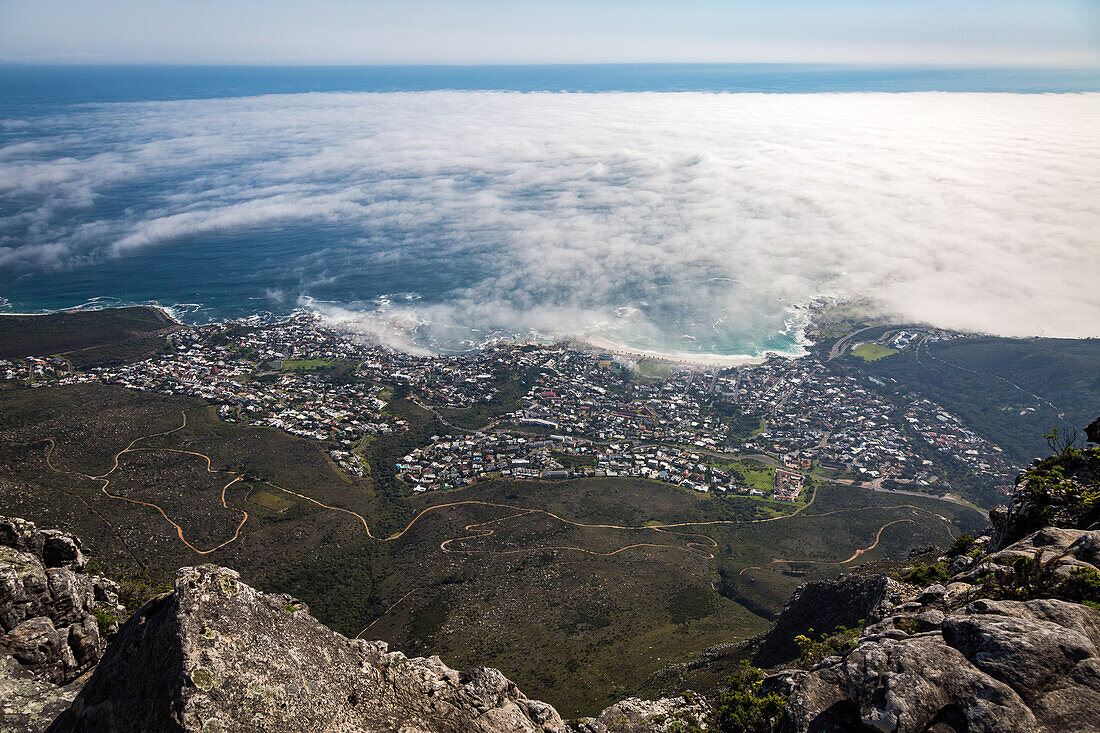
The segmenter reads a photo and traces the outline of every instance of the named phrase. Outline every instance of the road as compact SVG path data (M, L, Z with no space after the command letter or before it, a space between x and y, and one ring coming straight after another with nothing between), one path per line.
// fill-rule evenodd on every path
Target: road
M848 341L862 332L878 327L873 325L862 328L843 337L836 342L831 349L827 360L830 361L840 356Z

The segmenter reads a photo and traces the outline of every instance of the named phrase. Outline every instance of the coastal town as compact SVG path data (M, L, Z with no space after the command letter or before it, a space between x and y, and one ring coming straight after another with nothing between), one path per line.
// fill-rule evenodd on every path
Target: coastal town
M408 430L407 414L391 408L399 398L437 417L440 430L402 456L392 468L412 493L442 490L493 478L557 480L575 477L625 477L665 482L699 492L746 495L775 501L798 502L813 478L943 495L952 489L942 470L949 461L1006 492L1015 472L999 448L967 428L959 417L926 398L899 400L884 381L830 368L818 353L795 358L770 357L763 362L722 369L672 365L655 374L643 374L637 362L567 344L497 344L464 354L425 356L396 351L331 328L314 315L303 313L274 322L252 319L182 328L168 336L165 350L145 360L120 366L76 370L62 357L29 358L0 362L0 378L33 386L97 382L171 395L189 395L214 404L221 420L269 427L325 443L333 460L352 476L370 472L365 450L375 438ZM890 343L903 349L914 336L902 331Z

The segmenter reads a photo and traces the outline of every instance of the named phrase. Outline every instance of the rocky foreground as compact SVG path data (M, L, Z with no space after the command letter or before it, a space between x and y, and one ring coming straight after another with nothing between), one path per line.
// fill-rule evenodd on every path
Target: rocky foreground
M100 634L101 619L105 631L111 628L113 618L124 617L126 609L119 604L117 584L107 578L83 572L87 564L78 537L58 530L39 530L32 522L0 517L0 702L0 730L41 730L69 705L81 687L75 682L98 662L104 649Z
M844 654L827 657L808 670L787 670L765 680L765 687L789 696L781 731L958 731L1082 733L1100 730L1100 612L1086 605L1054 599L1020 601L980 599L965 602L975 591L975 573L1006 573L1015 558L1043 558L1053 563L1052 571L1100 564L1100 532L1047 529L1033 534L947 581L904 594L893 603L887 594L868 615L871 623Z

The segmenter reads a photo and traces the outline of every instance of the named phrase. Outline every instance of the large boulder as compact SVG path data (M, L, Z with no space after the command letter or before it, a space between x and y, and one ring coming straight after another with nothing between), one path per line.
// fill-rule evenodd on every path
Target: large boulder
M979 600L949 614L939 614L938 628L910 633L892 627L901 616L884 619L843 656L828 658L808 672L785 672L769 680L772 686L784 686L790 695L782 729L789 732L872 731L900 733L929 731L1051 733L1096 731L1094 713L1100 706L1100 612L1083 605L1054 600L1020 602Z
M883 574L846 576L836 580L808 582L798 587L777 618L771 630L763 636L752 640L754 663L761 666L771 666L797 658L799 651L793 639L812 628L819 632L829 632L840 626L851 627L880 620L884 614L901 600L909 589L897 581Z
M96 612L121 618L126 611L118 602L118 586L108 579L82 572L86 564L78 539L71 534L54 530L40 530L32 523L21 519L0 517L0 656L10 655L31 673L46 681L62 684L70 682L91 668L101 656L102 646Z
M546 704L528 699L497 670L481 668L462 673L449 668L436 657L411 659L379 642L350 640L320 624L293 597L261 593L240 582L237 572L212 565L179 570L174 592L148 603L126 623L69 710L55 721L49 731L276 731L379 731L500 733L513 732L565 733L566 727L556 711Z

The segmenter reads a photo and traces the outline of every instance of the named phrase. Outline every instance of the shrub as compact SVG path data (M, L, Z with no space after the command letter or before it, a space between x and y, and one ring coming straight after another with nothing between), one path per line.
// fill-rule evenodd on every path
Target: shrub
M1045 561L1025 556L1015 558L1012 564L1013 574L1002 582L990 576L981 587L981 595L992 598L1021 601L1044 598L1052 598L1092 605L1100 602L1100 574L1094 568L1075 568L1067 575L1057 572L1056 565L1059 558L1055 557Z
M902 578L905 582L922 587L938 583L942 583L948 581L950 577L944 564L940 563L915 567L905 573Z
M800 651L799 666L808 669L826 657L836 654L855 646L855 642L861 633L865 621L861 620L858 624L851 628L840 626L836 627L832 632L822 633L817 640L812 639L815 630L809 629L806 635L797 635L794 640Z
M899 618L894 621L895 627L910 634L916 633L918 626L916 619L910 618Z
M1069 576L1064 580L1058 590L1059 596L1065 600L1095 604L1100 602L1100 572L1092 568L1076 568L1071 571Z
M974 536L968 533L964 533L954 540L954 541L945 554L952 557L962 555L966 555L970 553L974 547L976 540Z
M100 610L96 610L92 612L96 619L99 635L101 639L106 639L111 626L119 620L112 614L108 612Z
M717 700L707 729L708 733L772 733L777 730L786 705L786 697L773 693L762 695L761 688L765 673L743 661L739 670L726 679L728 688Z

